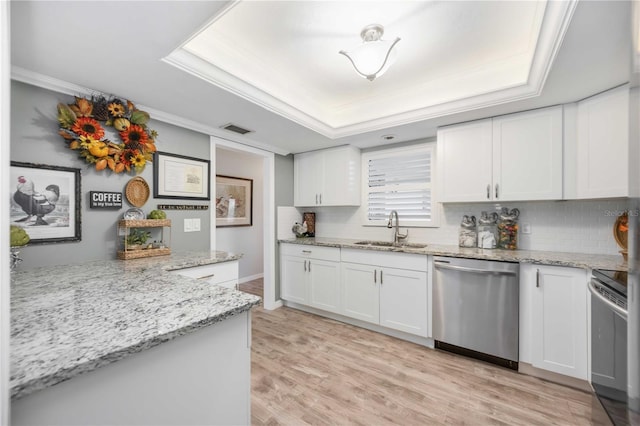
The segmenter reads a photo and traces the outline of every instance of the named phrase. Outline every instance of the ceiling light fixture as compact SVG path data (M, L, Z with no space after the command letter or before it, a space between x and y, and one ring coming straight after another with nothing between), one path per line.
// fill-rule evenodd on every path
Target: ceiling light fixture
M401 40L398 36L394 41L382 40L381 38L384 33L384 29L382 25L378 24L370 24L363 28L360 34L363 43L349 52L342 50L339 53L347 57L351 62L359 75L371 81L385 73L397 56L397 50L393 50L394 46Z

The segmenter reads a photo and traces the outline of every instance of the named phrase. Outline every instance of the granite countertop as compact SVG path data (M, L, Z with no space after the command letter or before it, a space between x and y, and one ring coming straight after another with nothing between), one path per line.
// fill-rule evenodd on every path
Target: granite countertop
M208 252L190 252L132 260L108 260L14 271L11 276L11 376L10 381L11 397L16 399L66 380L78 374L92 370L248 310L261 302L258 297L169 272L174 270L235 260L243 256L219 251Z
M333 238L297 238L278 240L282 243L287 243L346 248L355 248L365 250L370 250L456 257L501 261L552 265L583 268L588 269L604 269L624 271L628 269L627 263L621 255L609 255L527 250L509 250L466 248L450 245L436 245L428 244L425 248L405 247L386 247L370 245L358 245L354 243L364 240Z

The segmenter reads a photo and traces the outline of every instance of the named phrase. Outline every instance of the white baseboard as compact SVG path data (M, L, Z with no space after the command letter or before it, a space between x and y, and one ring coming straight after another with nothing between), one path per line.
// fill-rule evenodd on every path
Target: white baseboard
M259 273L261 274L256 274L251 276L239 278L238 283L241 284L254 280L262 278L264 278L264 273Z
M395 330L356 319L351 318L341 315L332 313L308 306L302 305L294 302L284 301L284 306L296 309L328 318L341 322L363 328L383 334L404 340L433 349L434 347L434 343L433 339L414 335L400 331Z

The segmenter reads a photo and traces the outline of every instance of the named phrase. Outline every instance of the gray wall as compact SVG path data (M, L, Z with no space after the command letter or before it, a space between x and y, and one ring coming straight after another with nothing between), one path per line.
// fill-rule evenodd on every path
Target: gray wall
M57 134L58 130L56 106L58 102L73 103L73 97L18 82L12 81L11 90L11 160L16 161L77 168L81 170L81 241L50 244L31 244L21 252L23 259L22 268L48 265L78 263L90 260L110 259L116 257L116 223L130 206L124 197L123 208L119 210L106 210L88 209L88 191L124 191L126 184L135 175L131 174L115 174L107 170L98 172L77 156L78 152L68 149L63 139ZM208 210L195 211L167 211L168 218L172 220L171 247L174 252L209 249L210 214ZM156 143L159 151L180 154L205 159L210 159L209 136L153 120L148 125L159 133ZM151 197L142 208L147 213L159 204L204 204L211 205L209 201L155 199ZM200 217L203 231L184 234L182 219ZM150 163L140 175L148 182L153 196L153 168ZM11 195L15 191L12 182Z
M293 155L283 156L279 155L275 155L275 210L274 215L277 215L277 206L294 206L294 159ZM279 246L277 240L274 247L275 253L275 280L276 300L280 298L280 290L279 286L280 280L280 266L279 261L280 257ZM277 222L276 220L276 235L278 235Z
M221 250L244 254L239 263L239 275L240 279L263 274L264 270L264 240L263 236L264 228L264 219L262 214L264 202L263 179L264 172L263 157L255 155L221 148L216 148L216 174L248 179L253 179L253 215L252 226L232 227L216 227L216 247Z

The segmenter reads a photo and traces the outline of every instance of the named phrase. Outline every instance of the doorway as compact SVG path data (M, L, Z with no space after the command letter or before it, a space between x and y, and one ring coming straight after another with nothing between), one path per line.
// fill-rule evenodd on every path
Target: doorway
M269 310L278 308L282 302L276 301L275 282L275 221L274 154L270 152L229 141L215 136L211 136L212 182L215 182L215 175L222 175L252 179L254 199L252 226L242 227L212 227L211 249L242 252L246 255L240 260L240 284L261 279L263 283L263 307ZM216 223L216 208L211 208L212 224Z

